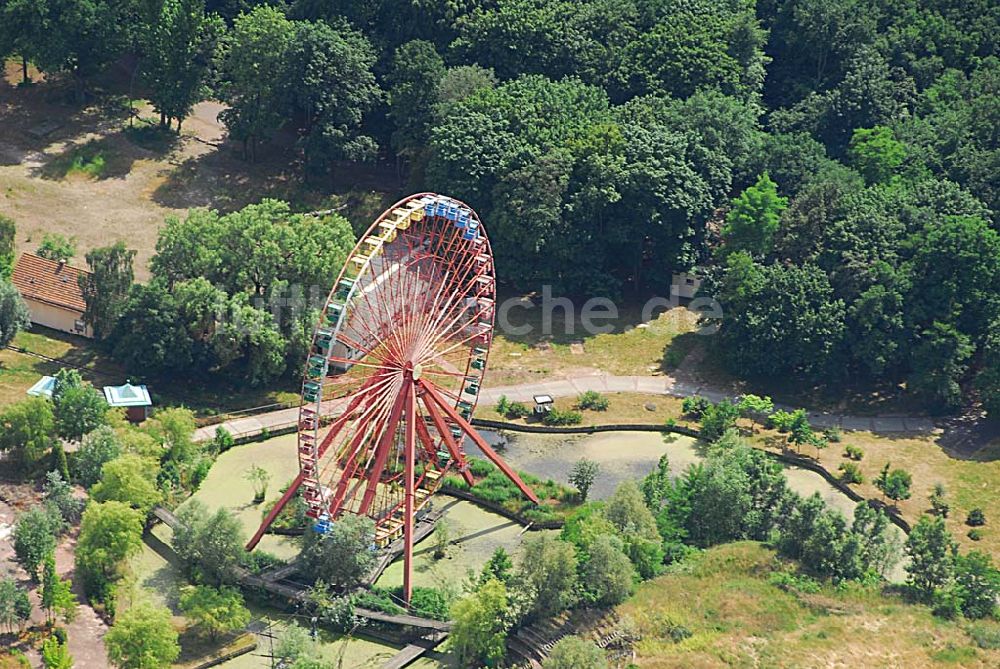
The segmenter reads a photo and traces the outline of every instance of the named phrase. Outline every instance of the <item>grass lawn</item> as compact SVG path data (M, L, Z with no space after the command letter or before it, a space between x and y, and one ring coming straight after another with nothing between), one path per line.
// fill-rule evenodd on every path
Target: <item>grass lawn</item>
M639 635L637 665L642 669L751 666L782 668L825 667L932 667L937 666L996 667L1000 661L1000 651L980 649L964 630L964 623L950 623L934 618L927 607L906 604L898 597L856 587L840 589L825 584L814 593L782 588L769 582L770 574L783 568L772 550L754 542L741 542L712 548L672 572L641 585L635 595L618 609L619 614L632 621Z
M281 379L266 387L256 388L235 384L200 385L196 383L165 384L150 382L149 387L155 407L182 406L190 408L199 416L210 416L231 411L298 400L299 394L294 380ZM13 342L15 346L58 360L63 363L83 367L83 377L98 387L121 384L129 377L120 365L99 350L93 341L34 325L32 330L19 333ZM0 406L24 400L26 391L42 376L53 374L65 365L3 348L0 352Z
M669 419L674 419L679 426L697 427L696 423L688 420L683 416L681 407L682 399L671 396L629 392L625 393L606 393L605 397L610 401L607 411L581 410L583 418L581 426L624 424L663 424ZM531 415L526 419L509 420L496 412L495 405L480 403L476 408L475 417L490 420L501 420L518 424L543 424ZM575 409L576 397L555 398L555 408L562 410ZM647 404L654 406L653 410L646 409Z
M866 455L859 464L866 482L854 488L867 497L880 498L881 494L872 483L886 462L890 462L893 469L901 467L913 475L912 495L910 499L899 502L898 507L908 521L915 523L923 513L930 509L928 497L935 483L942 482L948 491L947 500L952 506L946 523L965 551L975 548L991 553L995 560L1000 560L1000 498L996 493L1000 486L1000 443L985 447L970 460L953 456L940 444L941 436L913 437L893 437L865 432L845 432L841 443L832 443L820 452L820 461L828 471L835 472L841 463L849 461L843 454L845 444L860 446ZM977 507L984 509L987 522L981 529L981 541L973 541L966 536L970 528L964 523L969 511ZM804 450L815 457L815 450L808 447Z
M83 367L83 377L98 387L112 383L118 384L125 380L124 374L118 365L97 351L88 340L39 326L33 326L32 330L19 333L14 340L13 345L66 363ZM0 406L20 401L26 398L25 392L43 375L52 375L63 366L34 356L0 348Z
M662 312L647 322L642 322L641 305L620 306L619 318L612 321L594 321L599 325L609 322L616 329L606 334L586 335L578 312L571 320L563 309L554 309L550 317L551 327L545 329L543 309L540 305L530 309L514 308L508 312L510 324L514 328L530 327L528 334L514 335L499 324L491 350L488 377L490 386L501 386L580 374L591 374L598 370L617 375L637 375L670 370L678 365L694 342L690 337L680 337L695 327L696 314L681 306ZM516 299L516 296L500 295L500 299Z

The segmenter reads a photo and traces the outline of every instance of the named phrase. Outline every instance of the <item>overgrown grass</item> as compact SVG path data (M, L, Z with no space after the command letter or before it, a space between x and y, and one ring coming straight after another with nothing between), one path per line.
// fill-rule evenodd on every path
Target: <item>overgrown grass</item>
M672 568L668 574L642 584L632 599L619 607L619 614L631 621L641 639L637 642L638 664L644 668L740 666L797 667L833 666L846 661L851 666L892 666L923 667L958 661L969 667L996 667L1000 652L982 649L960 625L935 619L926 607L906 604L899 597L855 584L847 587L837 587L801 578L769 549L755 542L741 542L712 548Z
M478 498L501 506L511 513L519 514L533 522L547 522L565 518L578 504L575 491L551 479L542 480L526 472L518 472L519 476L535 493L541 501L540 505L535 505L525 497L512 481L489 461L474 457L469 459L471 472L476 482L470 487L458 474L446 476L443 484L452 488L469 492Z

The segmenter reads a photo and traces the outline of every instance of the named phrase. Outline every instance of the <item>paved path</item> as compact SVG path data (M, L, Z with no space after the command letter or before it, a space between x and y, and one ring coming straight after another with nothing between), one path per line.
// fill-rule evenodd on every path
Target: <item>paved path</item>
M670 376L632 376L590 375L557 380L483 389L479 397L480 404L494 404L502 394L512 401L530 402L534 395L547 394L553 397L575 396L585 391L592 390L604 393L629 392L652 395L683 397L701 395L715 402L725 399L728 395L704 386L680 381ZM811 424L821 427L839 427L846 430L855 430L891 434L929 434L936 428L933 421L927 417L911 416L898 414L870 416L843 415L826 412L809 412ZM237 438L255 436L265 429L272 432L295 426L298 414L297 407L250 416L232 418L220 424L199 428L195 434L196 441L210 440L220 425ZM327 402L323 413L332 413L336 408L336 402ZM778 409L792 409L788 406L777 405Z

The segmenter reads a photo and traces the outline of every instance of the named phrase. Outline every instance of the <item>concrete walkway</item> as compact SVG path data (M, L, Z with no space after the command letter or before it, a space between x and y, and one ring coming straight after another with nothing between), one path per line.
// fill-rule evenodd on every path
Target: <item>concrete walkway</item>
M707 387L683 382L669 376L630 376L590 375L550 381L482 389L479 398L480 405L493 405L502 394L512 401L531 402L534 395L546 394L555 398L573 396L589 390L605 393L630 392L643 394L682 397L700 395L716 402L723 400L727 395ZM813 425L821 427L838 427L846 430L869 431L877 433L914 435L931 433L936 427L930 418L895 414L869 416L843 415L824 412L809 412L810 420ZM199 428L195 434L195 441L211 440L220 425L236 438L255 436L266 430L272 432L295 426L299 408L290 408L251 416L234 417L220 424ZM324 404L323 413L329 415L337 410L339 402L331 401ZM779 408L789 410L796 407L775 405Z

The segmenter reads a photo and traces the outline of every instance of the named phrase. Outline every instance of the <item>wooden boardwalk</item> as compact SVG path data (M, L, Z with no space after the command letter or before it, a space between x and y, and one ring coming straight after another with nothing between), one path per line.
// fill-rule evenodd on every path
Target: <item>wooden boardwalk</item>
M447 633L443 632L438 632L421 638L406 646L395 655L382 665L382 669L402 669L441 643L447 637Z

